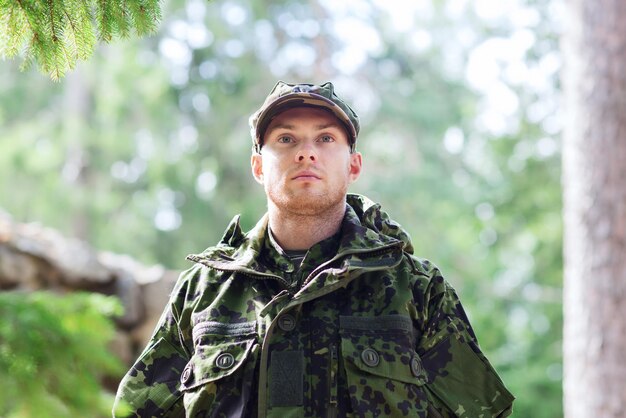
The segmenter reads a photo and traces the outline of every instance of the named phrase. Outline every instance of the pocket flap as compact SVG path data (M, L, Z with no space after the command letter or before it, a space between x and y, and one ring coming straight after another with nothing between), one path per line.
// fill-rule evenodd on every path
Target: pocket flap
M422 361L415 351L409 348L401 346L395 343L387 343L379 339L370 341L366 344L362 344L354 341L354 338L346 337L342 337L341 349L344 359L366 373L404 382L411 384L422 385L426 383L426 373L422 365Z
M228 342L212 345L203 345L197 346L194 354L186 366L181 376L181 390L188 390L212 381L220 379L233 373L245 363L251 352L255 351L258 346L255 339L249 339L233 342Z
M417 385L425 384L427 377L420 358L413 348L412 325L410 318L400 315L385 315L387 316L364 317L340 317L341 353L347 365L353 365L358 369L369 374Z

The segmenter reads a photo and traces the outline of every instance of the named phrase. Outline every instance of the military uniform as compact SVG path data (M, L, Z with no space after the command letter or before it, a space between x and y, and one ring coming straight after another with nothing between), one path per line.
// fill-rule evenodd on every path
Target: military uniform
M182 274L150 342L121 383L116 400L129 403L134 417L449 417L508 417L514 399L480 350L474 334L456 294L433 264L415 257L408 234L373 203L360 195L348 195L345 215L339 233L311 247L298 267L269 240L267 215L250 232L243 234L236 217L218 245L188 258L197 264Z

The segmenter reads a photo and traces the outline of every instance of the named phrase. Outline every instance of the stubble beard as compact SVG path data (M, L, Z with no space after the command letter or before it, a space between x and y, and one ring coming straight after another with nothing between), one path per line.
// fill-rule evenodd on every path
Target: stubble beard
M273 204L279 211L288 216L305 218L316 217L322 218L333 215L335 211L344 210L346 197L348 186L347 182L329 190L315 190L314 187L301 187L296 190L291 190L286 187L281 188L280 186L266 185L265 189L268 200L268 204Z

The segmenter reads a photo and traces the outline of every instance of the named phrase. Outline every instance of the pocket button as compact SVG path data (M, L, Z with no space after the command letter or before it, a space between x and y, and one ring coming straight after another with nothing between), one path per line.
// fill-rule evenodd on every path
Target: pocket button
M190 380L192 373L192 365L190 364L186 366L181 376L181 381L182 383L186 383Z
M379 354L373 349L371 348L367 348L362 351L361 356L362 361L368 366L370 367L374 367L378 365L379 363Z
M286 332L291 331L295 328L296 324L296 321L294 317L290 314L283 314L278 320L278 325L281 330Z
M417 356L414 356L411 361L410 365L411 369L412 372L415 377L420 377L422 370L421 362Z
M234 358L232 354L228 353L222 353L216 358L215 363L218 368L223 369L227 369L233 366L234 362Z

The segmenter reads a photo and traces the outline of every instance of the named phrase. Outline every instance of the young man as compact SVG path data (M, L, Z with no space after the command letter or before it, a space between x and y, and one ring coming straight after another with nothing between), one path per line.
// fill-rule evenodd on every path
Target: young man
M253 176L265 189L269 211L250 232L243 233L235 217L219 244L189 258L197 264L182 274L148 346L120 384L116 405L129 404L132 417L375 417L508 417L514 399L480 350L473 331L455 293L434 265L414 256L409 235L380 208L365 197L347 194L348 186L360 176L363 158L355 149L359 128L357 114L333 92L333 85L287 84L279 81L259 110L250 118L254 147L251 163Z

